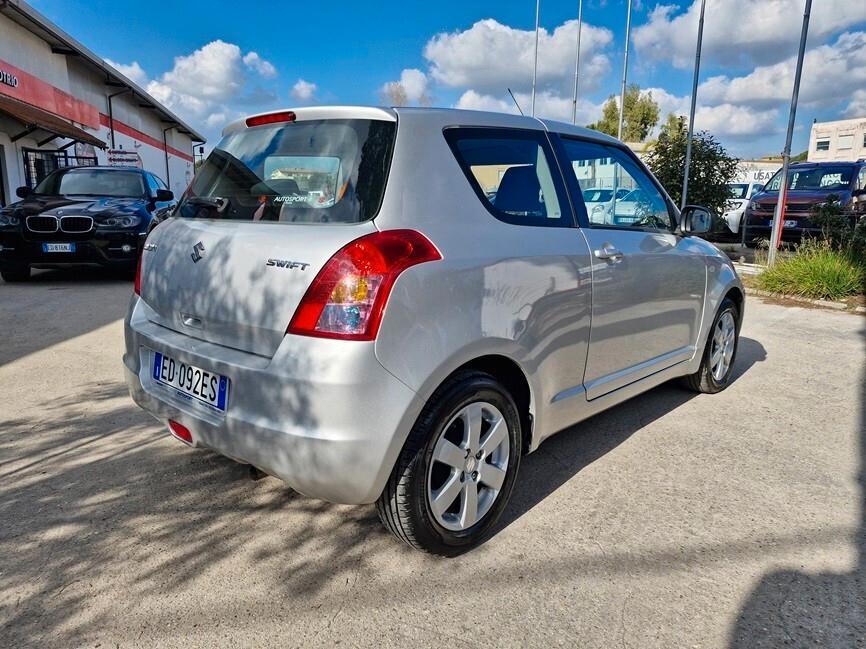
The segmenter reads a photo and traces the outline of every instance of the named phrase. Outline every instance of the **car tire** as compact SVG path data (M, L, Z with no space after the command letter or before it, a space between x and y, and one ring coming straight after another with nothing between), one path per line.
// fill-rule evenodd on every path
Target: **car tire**
M0 271L0 276L5 282L10 283L27 282L31 276L31 269L29 264L21 264L14 266L8 267Z
M729 385L735 362L739 339L740 328L739 309L731 299L724 298L715 316L702 357L700 368L693 374L684 377L683 382L688 389L701 393L713 394L722 391Z
M377 504L379 516L385 527L395 536L416 549L443 556L455 556L474 548L483 541L506 507L518 472L522 447L521 419L513 398L502 384L491 375L479 370L458 373L441 386L431 397L411 431ZM476 517L472 517L474 501Z

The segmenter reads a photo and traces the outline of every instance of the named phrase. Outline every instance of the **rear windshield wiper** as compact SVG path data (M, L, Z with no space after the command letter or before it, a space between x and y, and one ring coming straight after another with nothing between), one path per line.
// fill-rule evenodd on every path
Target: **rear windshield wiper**
M229 203L228 199L219 197L213 197L193 196L187 198L185 201L186 204L197 205L214 209L220 213L225 210Z

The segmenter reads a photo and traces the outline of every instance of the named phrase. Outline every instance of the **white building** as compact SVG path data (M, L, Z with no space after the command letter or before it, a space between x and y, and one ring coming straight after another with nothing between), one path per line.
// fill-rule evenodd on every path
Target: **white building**
M0 5L0 205L15 201L15 188L25 185L32 187L46 175L58 167L80 164L132 164L157 174L178 196L186 189L194 170L194 144L204 142L203 137L137 85L21 0L1 0Z
M861 158L866 158L866 117L826 122L816 122L812 124L808 153L808 161L813 162L836 161L855 161Z

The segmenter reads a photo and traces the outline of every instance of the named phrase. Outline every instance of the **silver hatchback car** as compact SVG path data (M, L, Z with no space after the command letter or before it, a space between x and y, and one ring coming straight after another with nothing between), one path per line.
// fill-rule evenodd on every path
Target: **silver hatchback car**
M126 324L125 372L133 399L187 444L207 448L280 478L301 493L339 503L376 503L383 525L408 544L433 553L453 556L480 543L500 516L517 481L521 456L558 431L678 376L693 390L710 393L724 389L730 380L743 314L744 290L730 262L716 247L690 234L707 231L709 212L692 206L680 213L643 164L622 143L594 131L526 117L456 110L319 106L259 115L229 125L170 218L154 230L145 243ZM610 205L588 212L583 191L607 189ZM619 204L626 193L641 199Z

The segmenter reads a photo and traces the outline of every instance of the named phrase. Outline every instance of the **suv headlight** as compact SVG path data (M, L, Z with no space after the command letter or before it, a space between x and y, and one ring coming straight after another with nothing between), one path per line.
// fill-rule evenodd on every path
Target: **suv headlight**
M0 212L0 227L14 227L20 225L20 219L16 216L9 214Z
M140 217L134 216L117 216L115 217L109 217L104 219L98 223L98 227L105 228L115 228L122 229L131 228L137 226L141 221Z

